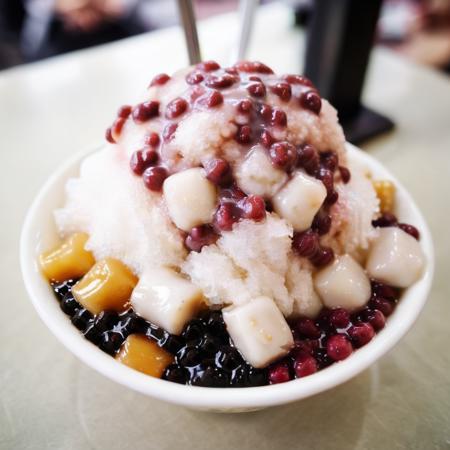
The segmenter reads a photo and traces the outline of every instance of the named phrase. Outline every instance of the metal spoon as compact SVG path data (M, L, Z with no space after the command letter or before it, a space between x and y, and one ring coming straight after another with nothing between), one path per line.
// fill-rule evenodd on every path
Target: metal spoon
M231 62L233 63L244 59L246 55L251 33L252 31L256 9L259 3L259 0L240 0L239 11L240 19L241 17L240 26L239 37L236 50L233 53Z
M178 0L178 6L180 18L182 23L185 36L189 59L190 64L195 64L201 62L201 56L196 23L195 16L191 0Z

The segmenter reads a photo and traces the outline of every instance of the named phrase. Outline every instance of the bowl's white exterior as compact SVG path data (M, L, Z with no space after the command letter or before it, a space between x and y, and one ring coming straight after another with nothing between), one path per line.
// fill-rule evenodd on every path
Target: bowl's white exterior
M371 170L375 178L392 179L397 187L397 212L402 221L414 224L421 231L421 244L427 259L426 271L420 281L404 292L401 300L386 326L370 343L345 360L306 378L276 385L248 388L206 388L180 385L145 375L119 363L96 347L84 338L60 309L51 289L39 270L36 257L43 250L54 244L58 239L53 221L53 210L62 205L64 198L64 186L67 178L77 175L81 159L92 151L79 153L55 172L38 194L27 215L22 232L20 246L21 268L25 285L34 306L43 321L62 343L82 361L109 378L136 391L162 400L192 408L211 411L232 412L248 411L291 402L305 398L339 385L360 373L388 351L404 336L416 320L426 301L431 285L434 267L434 255L431 235L424 219L411 197L396 179L379 162L348 143L349 157L361 162Z

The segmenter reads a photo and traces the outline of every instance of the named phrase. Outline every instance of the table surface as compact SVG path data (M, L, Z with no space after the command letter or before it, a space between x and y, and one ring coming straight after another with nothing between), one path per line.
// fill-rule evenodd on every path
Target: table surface
M373 53L365 93L366 104L391 117L398 126L395 131L362 147L391 169L411 192L427 218L434 237L437 267L433 289L423 313L414 328L398 346L371 368L344 385L301 402L253 413L234 415L195 412L144 397L112 382L82 364L54 338L39 319L25 293L19 268L18 245L21 226L28 207L39 188L56 167L73 152L99 142L118 105L133 101L154 74L163 71L171 72L186 64L184 43L180 29L168 29L84 51L0 73L0 160L3 171L0 178L2 215L0 268L2 292L0 303L3 314L0 329L1 348L0 359L0 449L135 449L139 448L252 449L298 448L317 449L450 449L450 354L448 350L450 306L450 240L446 220L450 215L450 80L444 76L428 69L413 65L384 50L378 49ZM300 71L303 51L303 34L293 27L288 9L275 5L262 9L258 16L249 56L265 61L277 71ZM234 42L230 37L236 35L237 21L235 14L211 19L201 24L200 36L205 56L227 64Z

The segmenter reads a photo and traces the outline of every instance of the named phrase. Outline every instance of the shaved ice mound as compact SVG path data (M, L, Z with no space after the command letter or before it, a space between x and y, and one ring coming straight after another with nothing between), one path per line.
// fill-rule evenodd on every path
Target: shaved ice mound
M169 266L181 271L201 289L210 305L221 306L244 303L261 294L272 298L285 317L302 315L315 316L320 309L320 300L313 287L313 273L320 264L315 264L293 249L293 235L306 230L295 230L291 223L275 210L256 221L244 216L242 205L244 196L260 196L267 206L296 172L303 172L314 182L322 184L320 171L329 171L332 187L327 189L339 194L336 203L320 207L331 219L330 230L320 236L320 244L338 253L356 253L367 248L376 233L371 224L378 211L376 192L360 167L351 167L352 179L346 184L340 180L336 164L327 164L330 155L342 166L347 164L344 136L335 110L326 100L322 100L319 113L302 104L301 96L315 89L307 79L290 75L279 77L272 73L256 73L222 69L208 73L191 67L178 72L161 85L155 84L149 87L140 104L131 109L127 117L118 117L110 130L112 143L83 162L79 178L70 180L66 189L67 199L64 207L55 212L57 226L63 237L80 230L90 235L86 247L99 259L109 256L120 259L139 276L149 267ZM227 184L217 186L218 205L233 208L231 225L222 229L215 219L210 219L215 236L211 244L190 252L183 243L186 234L173 223L163 195L148 189L129 167L128 160L138 152L146 152L153 147L158 151L158 163L170 173L178 173L193 167L205 167L213 160L224 160L233 175ZM283 155L272 155L271 150L275 142L287 143L300 153L283 165ZM158 113L147 120L142 120L142 105L157 104ZM302 161L301 148L306 145L313 149L312 161ZM252 86L264 86L265 96L251 95ZM232 186L243 198L236 199L229 192ZM203 83L190 84L195 76L203 79ZM209 106L214 93L218 105ZM166 134L171 126L174 130L171 135ZM221 90L223 82L229 87Z
M399 297L399 289L412 285L421 275L425 264L418 231L413 225L400 223L394 214L395 186L388 180L373 180L371 173L347 155L344 135L335 110L319 93L310 80L295 74L277 75L263 63L245 61L223 69L215 61L206 61L173 74L157 74L137 105L122 105L106 135L107 144L82 160L78 176L67 181L64 204L53 213L62 242L58 248L40 254L40 265L60 301L61 308L90 341L122 363L147 374L182 384L219 387L240 387L273 384L307 376L349 356L353 350L368 343L383 326Z

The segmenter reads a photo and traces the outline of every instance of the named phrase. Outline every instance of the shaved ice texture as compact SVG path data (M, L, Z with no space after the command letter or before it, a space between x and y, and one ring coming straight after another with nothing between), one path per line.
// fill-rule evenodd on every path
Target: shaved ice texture
M169 266L183 273L202 290L210 305L216 307L247 302L258 295L273 298L285 317L302 316L315 317L323 306L313 286L314 266L307 260L298 256L291 247L294 230L288 222L271 211L263 221L239 220L230 231L223 231L216 243L203 247L200 252L188 252L184 245L185 236L171 221L162 194L148 191L140 177L133 174L129 167L130 156L137 150L143 148L146 138L152 131L163 137L164 117L163 112L170 101L179 96L191 100L189 110L177 120L177 128L172 139L162 144L160 158L171 173L188 168L201 166L210 159L219 157L228 160L235 174L247 173L240 170L246 154L234 137L239 127L247 120L244 114L237 112L236 101L249 97L246 89L234 87L222 91L228 100L219 107L207 109L195 106L195 88L186 83L185 77L193 68L189 68L175 74L165 85L148 88L141 101L156 100L160 102L160 116L145 123L137 123L130 118L126 120L116 143L108 145L83 160L79 176L67 181L65 206L55 211L56 224L62 237L81 230L90 236L87 245L97 259L112 257L121 260L139 276L148 267ZM361 260L375 234L371 223L378 210L378 201L371 182L364 169L347 160L344 136L334 108L324 99L319 115L300 107L294 95L299 95L310 87L292 84L293 96L290 102L283 101L268 88L264 103L284 111L287 116L287 125L283 127L267 126L275 140L286 140L295 145L311 144L320 152L335 151L339 158L339 164L349 167L351 175L350 183L334 182L340 198L331 208L332 224L330 232L321 238L321 243L332 247L336 254L348 253ZM259 74L268 86L280 79L274 74ZM241 186L252 186L244 179ZM287 181L281 176L281 186Z

